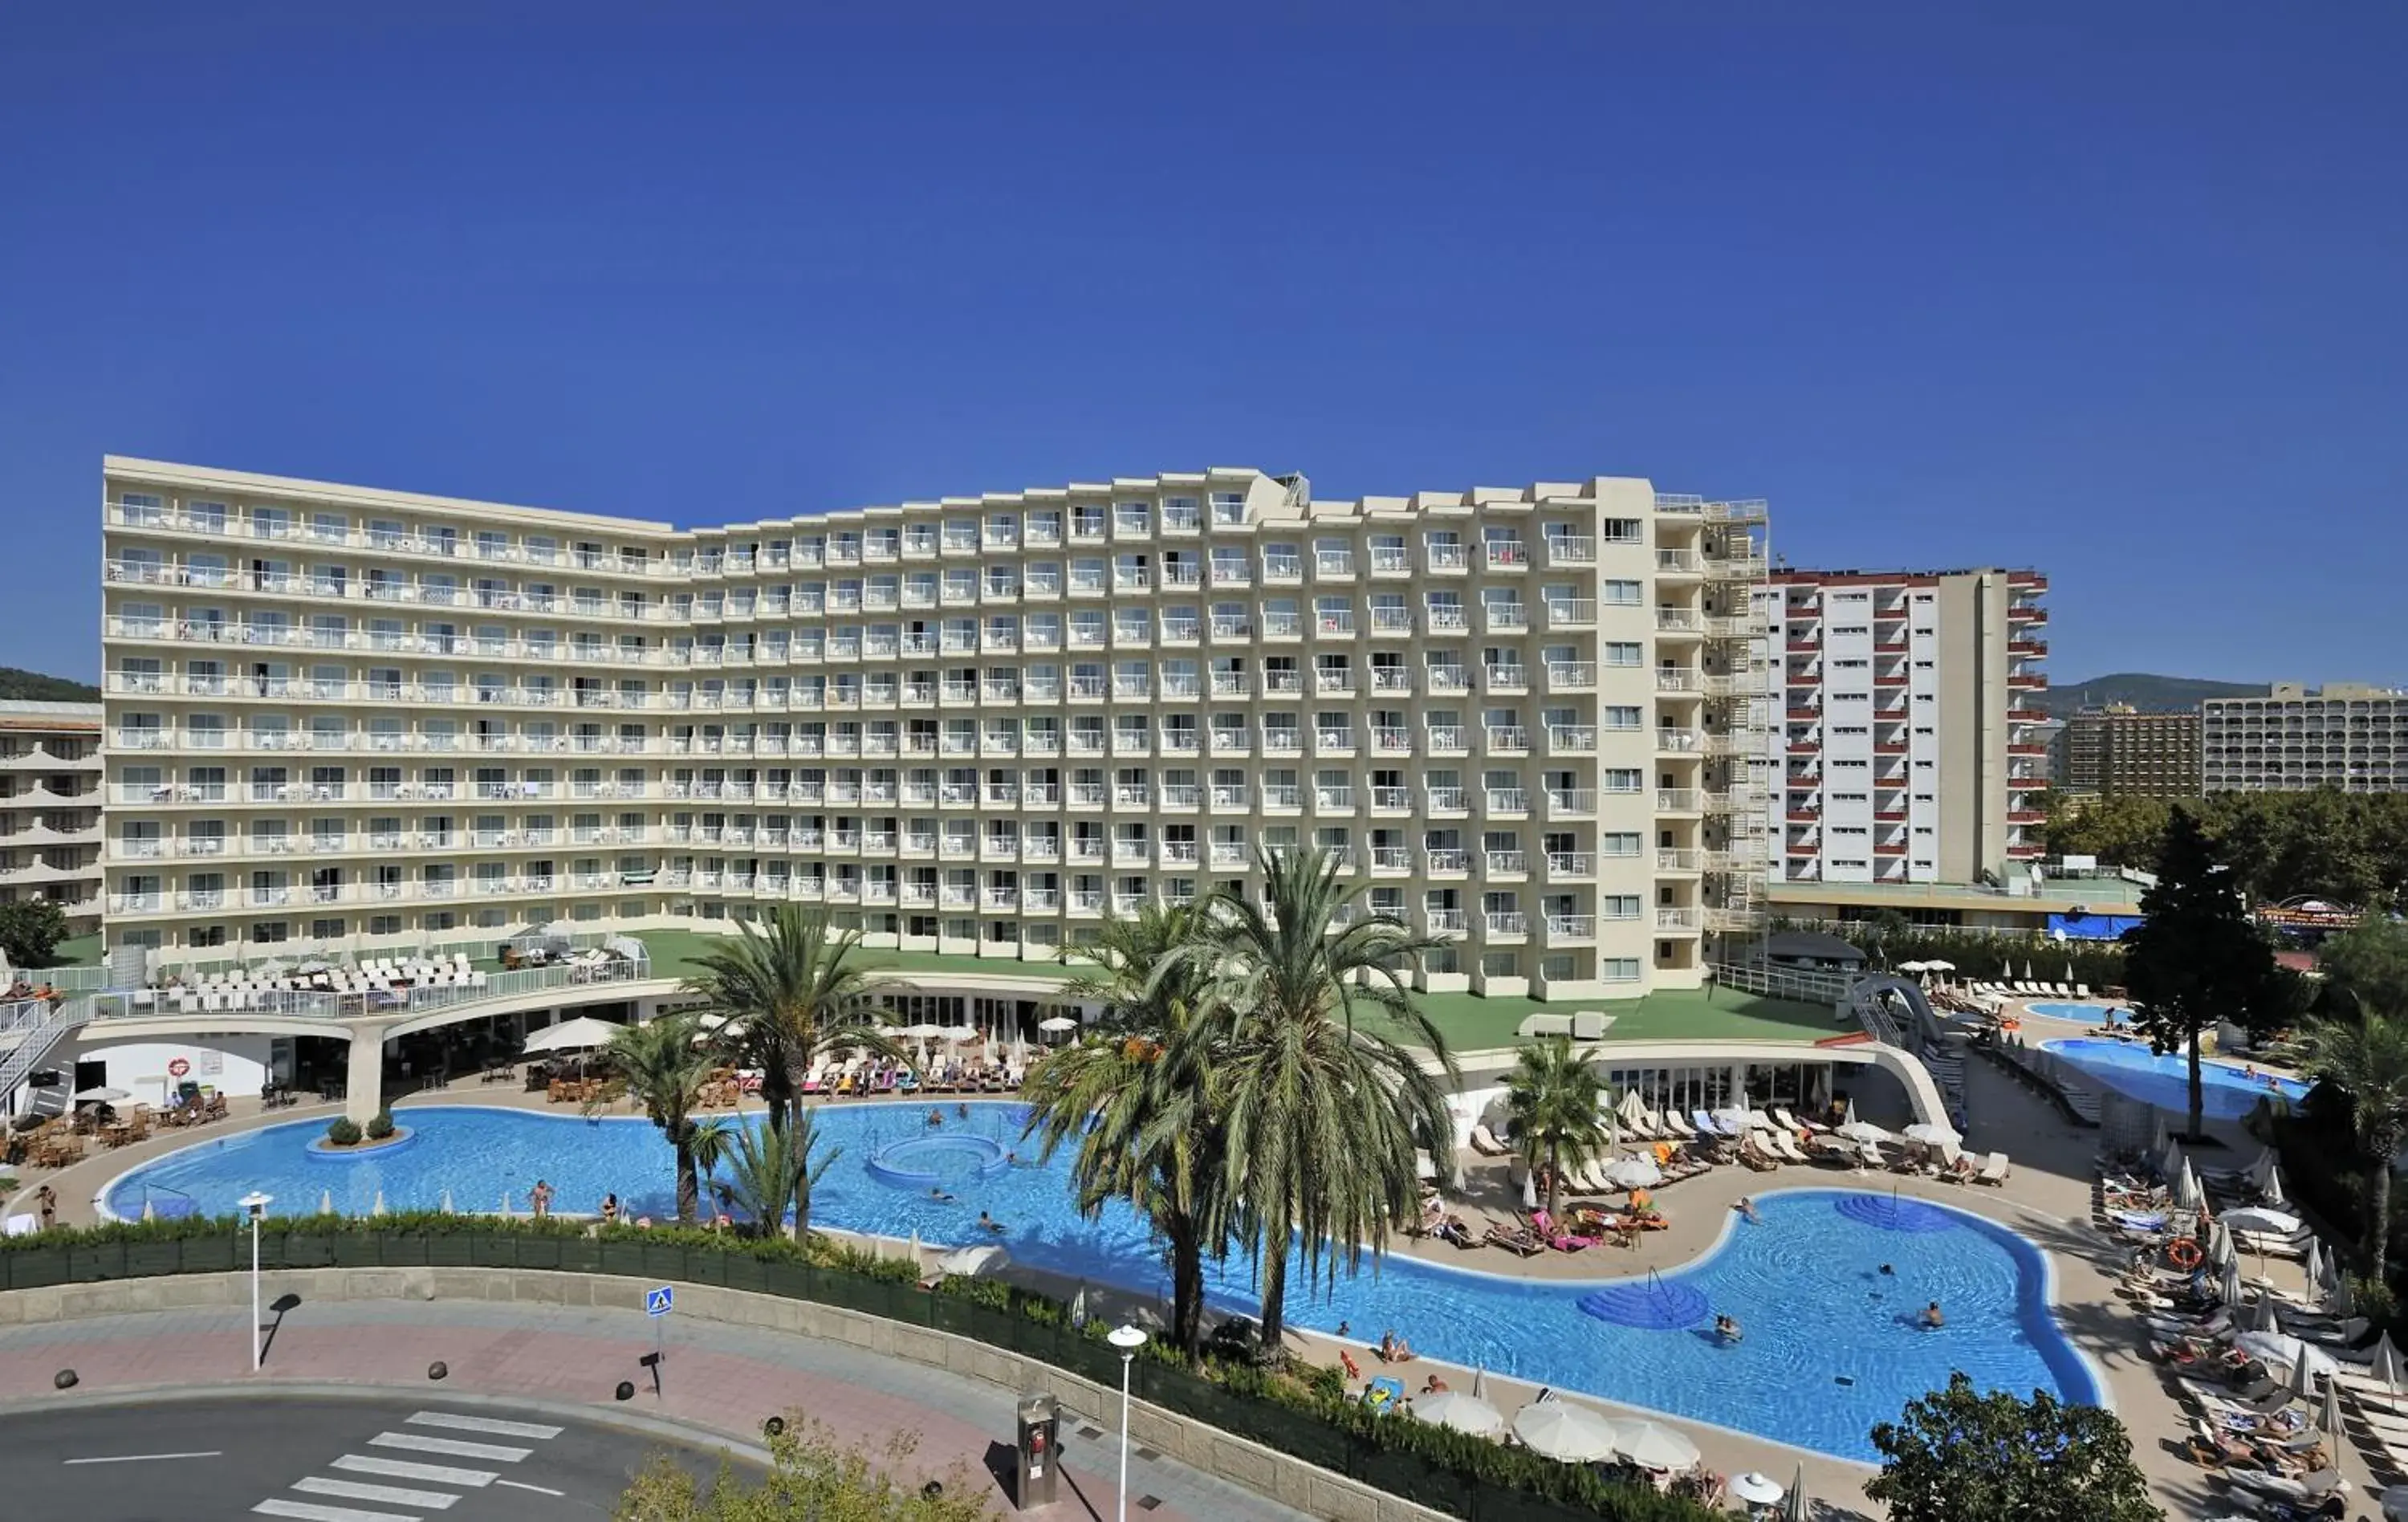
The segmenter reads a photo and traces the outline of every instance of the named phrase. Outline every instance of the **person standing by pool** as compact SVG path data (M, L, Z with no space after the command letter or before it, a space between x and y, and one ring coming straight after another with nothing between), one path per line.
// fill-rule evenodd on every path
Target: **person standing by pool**
M548 1216L554 1191L545 1180L539 1179L529 1193L534 1216L543 1218Z
M56 1223L57 1197L54 1190L49 1183L43 1183L36 1192L40 1229L46 1231L54 1228Z
M606 1193L602 1202L600 1213L603 1224L607 1226L617 1224L621 1214L621 1206L615 1192Z

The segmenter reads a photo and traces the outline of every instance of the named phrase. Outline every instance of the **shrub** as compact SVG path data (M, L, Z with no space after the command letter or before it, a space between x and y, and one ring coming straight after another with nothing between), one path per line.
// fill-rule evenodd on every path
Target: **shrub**
M373 1141L382 1141L390 1138L395 1133L395 1126L389 1110L383 1110L374 1116L365 1128L365 1138Z
M326 1138L332 1145L348 1147L358 1144L363 1140L363 1133L359 1125L347 1117L338 1117L327 1127Z

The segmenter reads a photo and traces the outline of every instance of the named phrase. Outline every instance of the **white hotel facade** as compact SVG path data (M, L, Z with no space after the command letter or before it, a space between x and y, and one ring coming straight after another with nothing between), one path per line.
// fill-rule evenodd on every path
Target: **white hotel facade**
M1443 940L1418 975L1426 989L1595 999L1700 984L1716 937L1754 927L1768 859L1769 794L1750 763L1767 751L1763 505L1662 495L1638 479L1313 502L1302 480L1223 468L695 529L112 457L105 461L106 935L174 961L450 944L563 917L602 930L725 926L780 899L827 905L875 945L1007 960L1051 960L1113 913L1250 879L1257 847L1339 849L1373 901Z

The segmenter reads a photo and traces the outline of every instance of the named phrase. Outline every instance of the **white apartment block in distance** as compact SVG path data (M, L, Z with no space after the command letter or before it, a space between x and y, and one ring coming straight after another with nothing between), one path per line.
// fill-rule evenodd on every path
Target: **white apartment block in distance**
M2038 795L2048 786L2047 747L2034 727L2045 721L2035 696L2045 687L2045 577L2030 570L1827 571L1781 568L1756 594L1768 622L1772 718L1762 765L1782 826L1774 854L1777 879L1789 882L1970 883L2007 878L2009 864L2042 855Z
M1302 480L1223 468L695 528L114 458L105 462L108 939L181 960L248 945L351 951L442 941L560 917L610 930L739 920L780 899L824 905L878 947L1050 961L1113 914L1250 880L1257 847L1333 847L1381 908L1443 940L1419 971L1424 988L1591 999L1700 984L1712 938L1755 923L1769 823L1748 760L1762 751L1754 588L1766 574L1762 506L1660 495L1640 479L1314 502Z
M0 700L0 902L39 897L59 902L72 935L86 934L99 927L102 878L102 704Z
M2266 695L2208 699L2200 705L2202 785L2205 792L2308 791L2325 788L2361 793L2408 792L2408 690L2351 683L2328 683L2318 690L2289 682L2273 684Z

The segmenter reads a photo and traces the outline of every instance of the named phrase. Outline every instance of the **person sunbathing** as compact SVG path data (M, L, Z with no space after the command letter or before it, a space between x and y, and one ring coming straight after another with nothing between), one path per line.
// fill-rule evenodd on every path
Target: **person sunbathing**
M1416 1356L1409 1343L1391 1329L1383 1332L1378 1347L1379 1355L1384 1362L1398 1363L1412 1360Z
M1427 1376L1420 1394L1425 1395L1446 1393L1450 1387L1442 1378L1434 1372Z

